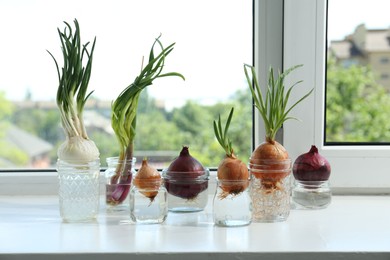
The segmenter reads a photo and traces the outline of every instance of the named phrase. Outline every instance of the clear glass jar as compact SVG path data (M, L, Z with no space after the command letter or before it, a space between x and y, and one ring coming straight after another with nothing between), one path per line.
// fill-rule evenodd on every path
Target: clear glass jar
M195 212L204 210L207 204L208 200L208 189L209 171L206 167L204 171L198 172L171 172L164 168L163 173L164 185L168 193L168 210L174 212Z
M217 187L215 195L213 201L213 219L215 224L219 226L241 226L250 225L252 218L252 203L251 198L249 193L250 187L250 180L235 180L231 181L225 180L217 180Z
M251 163L249 164L250 172L252 177L250 193L251 195L253 205L252 220L254 222L277 222L284 221L288 218L290 211L290 198L291 186L290 182L291 170L291 159L281 160L254 160L250 159Z
M106 209L109 211L129 211L129 194L131 187L132 179L136 172L135 167L136 157L129 161L119 160L119 157L110 157L106 159L108 167L105 172L106 184Z
M308 209L319 209L326 208L331 202L331 192L330 185L329 181L301 181L295 180L294 185L292 192L292 196L293 202L297 204L297 206L302 206Z
M100 165L100 159L86 163L76 162L71 163L61 160L57 160L57 169L59 181L59 202L61 219L66 222L85 222L95 220L98 214L99 208L99 187Z
M162 186L162 179L158 180L139 180L138 186L133 184L130 193L130 217L134 222L144 224L156 224L164 222L167 216L168 211L167 194L166 188Z

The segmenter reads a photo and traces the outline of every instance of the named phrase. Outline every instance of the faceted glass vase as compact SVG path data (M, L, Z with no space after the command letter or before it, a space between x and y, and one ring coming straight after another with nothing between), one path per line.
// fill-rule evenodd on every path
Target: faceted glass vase
M250 189L250 180L217 180L217 187L213 201L213 217L214 223L218 226L224 226L229 227L250 225L252 218L252 203L249 191Z
M279 222L287 220L290 212L290 194L291 190L290 186L291 166L291 159L287 159L285 160L252 160L249 165L250 171L252 177L250 193L251 195L253 206L253 213L252 222Z
M100 164L100 160L97 160L86 163L79 163L75 162L71 163L59 160L57 162L57 169L59 181L59 201L61 218L66 222L83 222L95 220L98 214L99 208L99 186Z

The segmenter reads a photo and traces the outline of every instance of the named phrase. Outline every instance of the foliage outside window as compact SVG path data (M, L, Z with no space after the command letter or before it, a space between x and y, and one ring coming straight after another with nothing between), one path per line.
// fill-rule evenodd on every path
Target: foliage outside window
M115 89L123 89L133 76L137 75L139 68L118 66L112 61L125 60L140 64L143 55L149 55L132 43L144 43L145 51L154 37L160 33L166 42L176 42L175 55L182 59L168 62L183 73L187 80L180 87L180 91L172 90L169 82L161 85L151 86L140 97L135 144L135 153L138 163L142 162L142 157L147 156L150 163L161 169L175 158L183 145L189 145L193 155L205 165L216 168L224 154L219 148L213 132L213 121L219 114L223 114L234 105L237 117L230 128L232 138L236 146L236 152L242 159L248 159L251 151L252 135L252 114L250 92L246 85L242 64L252 62L252 2L247 0L239 4L241 8L234 8L238 3L234 1L199 1L182 5L181 1L171 0L164 1L163 9L175 4L174 14L155 12L156 8L148 9L151 13L151 23L144 26L142 30L127 21L122 4L128 4L130 9L140 8L136 13L142 14L142 8L161 6L161 1L120 1L116 2L104 1L96 2L96 12L88 14L82 11L81 3L72 9L64 8L60 10L55 4L49 4L44 0L40 0L27 4L19 1L7 0L2 4L11 9L1 8L0 2L0 14L7 17L2 11L15 12L13 16L14 22L10 22L16 35L23 33L32 10L41 10L41 5L45 3L44 19L51 19L50 10L58 14L58 23L47 23L35 18L31 23L38 22L34 29L45 32L44 39L49 39L34 49L34 53L21 52L15 59L26 56L28 61L35 60L47 63L47 71L36 65L27 69L45 71L40 83L45 84L50 80L53 90L57 89L56 75L51 58L45 49L55 50L58 45L56 28L63 25L63 19L68 20L78 19L81 27L81 36L88 40L90 35L97 35L90 89L95 91L88 101L84 113L84 119L89 137L99 146L101 165L106 166L106 158L119 154L117 140L110 126L111 102L120 93ZM56 152L64 137L57 108L54 101L55 97L44 99L36 98L46 92L55 92L48 88L36 90L37 84L32 80L26 91L18 93L18 100L9 97L12 87L0 79L0 169L54 168L57 157ZM101 21L101 17L94 17L101 10L110 10L115 17L109 21L120 23L127 22L129 32L122 31L112 35L113 30L106 30L106 34L95 33L94 30L108 28L96 28L90 25L93 21ZM196 10L202 10L204 18L212 18L206 28L195 18L202 14L186 10L191 6ZM166 92L171 94L173 100L182 98L181 104L174 106L167 106L168 101L164 100ZM237 72L224 74L219 70L227 64L236 64ZM97 83L98 69L105 66L107 70L107 78ZM14 69L29 76L22 66L7 66L6 74L12 74ZM117 49L137 49L135 56L119 55ZM178 42L177 31L166 29L170 23L174 24L182 35L188 35ZM132 34L131 44L123 45L121 36L127 33ZM205 99L189 99L194 92L204 92ZM230 80L235 84L228 86L230 77L234 74L242 78L241 82ZM231 55L223 48L234 49L238 40L242 45ZM2 50L20 46L1 42ZM102 90L112 89L112 97L105 97ZM202 63L195 63L193 56L202 57ZM226 12L220 13L222 3L227 7ZM157 96L155 89L161 89L159 93L164 93L164 97ZM245 17L245 23L240 27L232 26L241 22ZM18 131L19 139L9 133ZM0 68L4 67L6 62L2 58ZM117 82L119 77L124 78L121 85ZM50 48L49 40L56 44ZM34 46L40 37L36 41L26 47ZM173 18L182 19L180 24ZM215 19L215 14L219 14L220 19ZM159 24L154 23L153 19L159 20ZM235 39L227 40L226 35ZM207 4L208 9L200 8ZM41 58L34 56L43 53ZM186 50L191 43L192 49ZM220 57L227 58L223 62ZM183 93L188 95L183 99ZM240 55L239 63L236 59ZM250 33L240 34L244 31ZM55 0L59 3L63 0Z
M328 7L327 28L328 47L326 83L326 101L325 144L384 144L390 142L390 122L387 115L390 108L390 83L388 74L389 68L390 42L388 37L390 32L387 11L389 5L388 1L377 0L371 1L327 0ZM344 7L354 5L354 10L346 13ZM342 24L341 21L349 21Z

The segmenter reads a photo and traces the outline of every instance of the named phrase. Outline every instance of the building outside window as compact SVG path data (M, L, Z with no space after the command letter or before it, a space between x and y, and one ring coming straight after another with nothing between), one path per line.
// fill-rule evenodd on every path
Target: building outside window
M350 64L356 64L349 67L338 65L339 70L331 70L328 63L332 54L327 48L333 40L342 40L349 35L361 24L365 24L365 29L361 25L360 30L380 29L388 30L389 26L386 13L387 1L325 1L321 0L313 1L300 0L292 2L285 1L285 45L284 58L285 66L300 63L309 68L296 77L303 79L307 88L315 86L315 93L312 98L296 111L296 116L302 120L300 124L289 123L285 125L285 134L284 139L286 147L296 156L313 144L317 145L321 153L329 159L332 165L332 181L334 189L352 193L363 192L388 192L390 185L390 180L386 167L390 154L388 132L388 90L377 82L379 72L373 72L370 67L361 66L359 62L362 56L354 59ZM349 99L342 99L338 104L335 99L330 101L330 83L340 87L334 94L344 93ZM335 123L328 120L339 119L340 125L338 135L330 136L329 127ZM337 104L347 105L354 109L349 111L344 108L337 113L328 110ZM332 74L344 73L353 67L354 74L347 74L339 81L335 81ZM358 37L357 45L362 48L370 46L366 39ZM367 81L371 84L346 84L347 79L352 82L359 80ZM361 89L356 91L345 86L354 86ZM374 99L385 101L379 105ZM349 13L345 10L354 10ZM357 98L351 101L350 97ZM365 13L359 13L361 9ZM339 85L333 83L344 83Z

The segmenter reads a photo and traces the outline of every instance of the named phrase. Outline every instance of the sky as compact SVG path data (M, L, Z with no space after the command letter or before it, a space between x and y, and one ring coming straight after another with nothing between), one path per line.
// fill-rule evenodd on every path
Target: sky
M389 15L390 5L390 0L329 0L328 5L328 39L333 40L342 40L347 34L352 34L357 25L364 23L367 29L377 29L390 28L390 19Z
M65 26L63 20L71 24L76 17L80 25L82 42L92 41L97 36L92 73L89 89L95 91L93 95L97 98L113 101L121 91L133 81L140 71L143 56L147 59L154 39L160 35L164 47L175 42L174 51L167 57L164 72L176 71L182 73L187 80L183 81L178 78L160 78L148 89L149 93L157 99L168 100L170 107L184 104L187 99L201 100L205 103L228 98L238 89L246 87L243 67L243 63L250 63L252 59L251 16L251 0L236 1L232 0L199 0L193 1L171 0L144 0L140 1L110 0L0 0L0 30L7 40L0 40L0 90L6 90L6 97L12 100L20 100L24 98L27 91L31 91L33 100L47 100L54 99L58 84L57 74L54 62L46 51L51 51L62 65L62 57L60 51L60 41L57 31L58 26L62 31ZM218 20L214 14L218 12Z
M227 99L238 89L247 88L243 71L243 63L251 63L252 58L251 15L251 0L198 0L194 1L172 0L144 0L140 1L110 0L0 0L0 29L2 36L0 43L0 91L5 91L9 100L24 100L27 90L31 92L33 100L54 100L58 84L57 74L54 63L46 50L50 51L62 65L59 37L56 29L64 30L64 20L72 24L73 19L77 18L80 24L82 42L92 41L97 38L91 79L89 89L94 91L94 98L113 101L123 89L131 83L140 71L142 56L147 57L154 39L162 34L161 40L165 47L175 41L175 49L166 60L165 72L173 71L180 72L186 77L185 81L175 78L158 79L148 90L155 99L164 100L168 109L182 105L189 99L200 101L205 104ZM357 25L364 22L369 29L388 28L390 24L387 13L390 8L390 0L329 0L329 39L341 39L352 32Z

